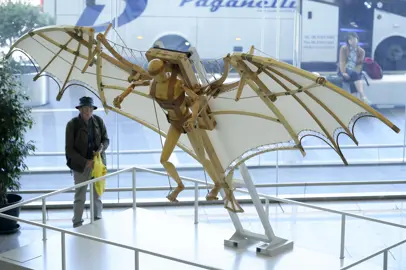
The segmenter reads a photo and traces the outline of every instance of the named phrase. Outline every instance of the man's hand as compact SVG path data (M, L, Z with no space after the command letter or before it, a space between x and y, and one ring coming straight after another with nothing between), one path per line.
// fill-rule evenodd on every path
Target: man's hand
M88 168L89 168L93 169L94 165L94 161L92 160L88 160L86 166Z
M195 128L195 123L194 125L195 120L191 118L189 119L185 122L183 126L186 131L186 132L190 132L194 130Z
M349 79L350 77L348 73L343 73L343 77L346 79Z
M104 147L102 143L97 151L93 151L93 156L94 158L97 154L101 154L103 147Z

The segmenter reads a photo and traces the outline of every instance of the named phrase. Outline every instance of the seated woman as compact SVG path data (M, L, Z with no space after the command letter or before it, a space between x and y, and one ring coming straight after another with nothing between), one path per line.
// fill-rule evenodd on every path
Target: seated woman
M357 33L349 33L347 37L346 44L340 48L339 65L339 70L338 75L343 78L343 82L354 83L357 90L360 94L361 100L368 104L371 104L365 95L363 90L362 73L362 68L365 55L365 51L357 44L359 39Z

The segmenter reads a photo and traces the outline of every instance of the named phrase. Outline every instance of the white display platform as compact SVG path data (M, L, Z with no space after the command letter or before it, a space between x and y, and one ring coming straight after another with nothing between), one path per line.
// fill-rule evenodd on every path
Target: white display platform
M136 247L145 251L172 257L199 265L205 265L207 269L253 269L257 270L268 269L279 270L294 269L307 270L326 269L333 270L342 267L338 254L334 255L312 251L295 245L293 251L274 257L270 257L256 254L254 246L244 249L236 249L224 246L224 239L231 237L233 230L225 229L215 225L201 223L194 225L193 220L171 216L153 211L137 208L135 212L131 209L121 212L102 220L72 230L129 246ZM86 270L95 269L99 270L116 269L122 270L135 269L135 253L130 250L100 243L70 235L66 235L66 254L67 270ZM25 269L42 269L57 270L62 269L61 262L61 239L60 235L54 235L45 242L41 240L26 246L0 254L0 269L4 270ZM203 269L166 259L139 253L139 269L180 269ZM364 263L354 268L359 270L364 269L373 270L382 268L368 263ZM344 259L346 266L353 261ZM317 232L313 232L317 239ZM5 262L11 263L6 266Z

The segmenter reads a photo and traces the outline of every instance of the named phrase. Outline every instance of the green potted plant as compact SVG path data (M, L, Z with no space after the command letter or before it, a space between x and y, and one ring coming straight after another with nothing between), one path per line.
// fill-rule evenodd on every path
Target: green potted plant
M48 14L41 11L41 7L38 5L33 5L28 1L2 1L0 4L0 47L10 47L14 42L17 39L32 29L38 28L44 26L51 25L55 24L55 19Z
M0 49L5 52L7 52L12 44L19 38L31 30L41 27L55 24L55 19L45 12L43 12L41 6L31 4L30 1L23 0L19 1L8 1L0 1ZM39 69L29 60L25 54L18 50L12 54L16 64L20 66L18 74L21 84L25 85L29 99L25 103L26 106L31 107L45 105L48 101L48 88L49 78L45 76L40 77L35 83L33 80ZM38 93L41 89L44 92Z
M28 168L25 163L25 157L29 155L31 151L35 151L35 147L32 141L26 141L25 136L26 131L32 128L33 122L31 114L31 109L24 106L24 103L28 98L22 90L11 61L7 60L4 56L0 56L0 209L12 205L22 201L22 197L14 193L20 189L20 179L22 171ZM16 232L20 227L17 222L9 219L0 218L0 234ZM6 214L18 217L20 212L20 207L3 212Z

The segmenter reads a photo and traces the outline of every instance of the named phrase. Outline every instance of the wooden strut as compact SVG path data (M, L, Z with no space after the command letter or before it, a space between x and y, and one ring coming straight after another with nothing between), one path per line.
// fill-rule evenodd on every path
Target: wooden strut
M240 98L241 97L243 88L245 84L246 80L244 77L244 72L243 75L241 78L238 88L236 96L235 101L238 101ZM251 46L249 53L250 54L252 55L254 52L254 46Z
M110 53L121 63L126 66L130 68L134 71L140 74L141 74L144 79L152 79L152 78L145 70L138 66L132 63L124 58L119 54L117 52L109 43L103 34L99 33L97 36L97 40L99 40Z
M67 76L62 87L61 88L56 98L59 102L65 90L66 84L67 84L72 73L73 69L75 66L78 56L80 52L81 43L78 43L77 51L74 53L75 57L74 58L73 63L72 63Z
M225 70L221 77L217 80L209 84L209 86L213 88L217 88L223 86L225 81L227 78L229 73L230 63L230 54L229 54L223 59L224 63L224 70Z
M101 45L100 41L98 41L96 47L99 52L99 56L97 57L96 64L96 80L98 89L103 106L107 115L108 111L106 106L107 104L104 92L104 86L102 82L102 59L100 56L101 49Z
M222 111L213 111L209 114L212 115L218 115L233 114L250 116L272 121L277 123L281 123L279 119L272 117L264 115L257 113L247 112L241 111L226 110Z
M63 50L75 55L76 53L77 55L77 56L83 59L87 60L87 57L85 55L78 53L71 49L67 47L63 47L63 45L50 38L42 33L38 33L35 35L37 35L49 42L57 47L61 48L62 45L63 49ZM73 37L74 39L76 38L74 37Z
M303 156L307 155L304 150L293 129L283 115L273 103L273 102L269 97L273 94L263 82L259 79L257 75L249 69L244 62L240 60L236 64L239 69L246 74L251 78L247 78L247 82L250 86L270 109L284 126L292 138L295 142Z
M123 95L123 99L130 93L136 94L147 98L152 99L152 97L148 94L135 90L134 88L138 86L146 86L150 85L150 81L143 81L141 82L136 82L132 84L127 88L113 85L103 85L104 90L105 89L109 89L120 90L124 92L126 92L127 90L128 92L124 97ZM132 91L128 91L129 89L130 87Z
M319 84L315 83L312 84L307 86L300 89L294 90L290 90L290 92L281 92L268 94L264 94L264 96L267 96L276 101L276 98L279 97L286 96L290 96L295 94L304 92L311 89L319 86ZM219 95L223 93L227 92L238 86L239 82L239 81L233 83L233 85L227 85L227 87L220 87L211 91L209 91L208 95L212 95L215 99ZM252 98L256 98L259 96L254 96L252 97L239 98L242 99Z
M84 67L82 70L82 73L85 73L87 70L89 66L94 65L92 64L96 61L94 59L96 55L99 51L96 49L94 49L92 53L90 49L89 50L89 58Z
M95 51L92 52L93 44L95 43L94 36L94 31L93 27L92 30L90 34L89 35L89 43L87 47L88 49L88 55L89 59L85 65L85 66L82 71L83 74L87 69L90 64L92 64L93 60L93 59L95 56Z
M141 79L151 79L151 77L137 65L131 63L124 59L119 60L101 51L101 46L97 46L96 42L96 47L93 52L95 56L97 53L97 58L101 58L106 60L120 69L126 71L130 74L133 74L134 72L143 71ZM106 39L100 33L98 36L98 41L102 43L113 55L117 54L118 55L116 51L111 47ZM87 47L92 46L90 43L79 36L75 33L69 31L66 33L82 44ZM84 59L88 62L90 61L89 66L94 58L89 59L88 57L81 54L79 56ZM46 37L48 41L55 45L56 42ZM71 50L66 50L72 53L74 52ZM82 71L85 70L85 66Z
M234 88L238 87L236 95L235 101L238 101L241 97L243 88L246 84L245 80L245 76L242 72L240 80L229 84L224 84L224 82L228 76L229 72L230 64L231 61L229 53L223 60L224 62L224 68L225 70L220 79L210 84L209 85L209 90L204 93L208 96L212 96L215 98L219 95L225 92L227 92ZM251 46L249 54L250 53L251 55L254 51L254 46Z
M235 88L239 85L239 83L241 82L237 81L229 84L224 84L218 87L216 87L209 85L208 90L207 90L202 94L204 94L209 97L211 96L215 98L219 95L225 92L227 92Z

